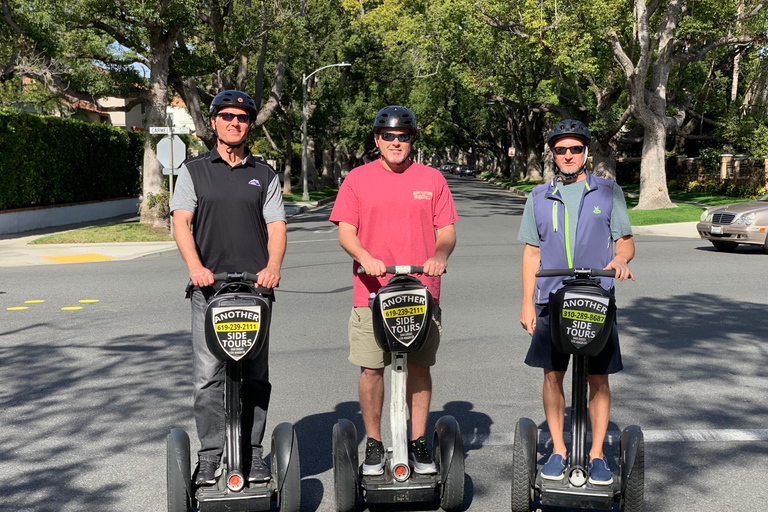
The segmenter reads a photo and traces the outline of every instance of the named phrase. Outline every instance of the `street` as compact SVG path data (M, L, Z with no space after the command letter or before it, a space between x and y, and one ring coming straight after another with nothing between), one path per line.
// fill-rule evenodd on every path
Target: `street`
M178 253L168 252L135 260L3 268L0 285L0 511L165 511L166 435L171 427L184 427L196 443L192 412L189 302L183 298L188 273ZM616 292L624 371L613 377L609 467L615 470L619 430L630 424L640 425L645 433L646 511L764 510L768 492L763 482L768 466L768 348L768 297L765 292L766 255L754 248L723 254L701 239L638 236L632 269L637 281L617 283ZM516 239L525 200L475 179L447 176L461 220L456 224L458 242L442 284L443 338L433 373L434 391L429 422L451 413L461 425L466 455L465 510L509 511L512 439L518 418L531 417L541 428L540 462L550 454L541 402L541 370L529 368L523 362L530 338L518 323L521 295L520 268L523 245ZM272 429L280 422L293 422L299 439L302 481L302 511L334 511L331 436L333 425L342 417L354 421L362 443L365 437L357 399L358 368L348 362L347 322L351 306L351 260L338 244L328 205L289 219L289 243L273 315L270 345L270 370L273 390L264 445L267 452ZM570 399L570 375L566 377L566 398Z

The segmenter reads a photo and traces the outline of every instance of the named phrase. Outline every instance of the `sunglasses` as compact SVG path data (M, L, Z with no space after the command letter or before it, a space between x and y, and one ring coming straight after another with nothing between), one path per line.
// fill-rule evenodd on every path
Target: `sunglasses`
M381 139L387 142L391 142L395 140L396 137L399 142L408 142L412 139L412 134L408 133L397 134L389 132L384 132L379 135Z
M217 115L225 121L230 122L236 118L241 123L247 123L249 120L249 116L246 114L236 114L224 112Z
M561 147L553 147L554 153L558 155L565 155L568 150L574 155L581 154L585 150L586 146L580 145L581 146Z

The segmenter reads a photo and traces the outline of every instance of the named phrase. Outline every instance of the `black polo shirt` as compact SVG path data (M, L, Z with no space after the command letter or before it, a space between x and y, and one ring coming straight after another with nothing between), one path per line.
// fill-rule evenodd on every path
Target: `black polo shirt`
M215 148L210 152L185 161L180 170L171 210L182 209L194 212L192 227L197 250L203 265L214 273L227 272L246 272L256 273L267 266L268 258L268 240L267 223L285 219L279 180L273 168L249 153L242 162L233 167L224 160Z

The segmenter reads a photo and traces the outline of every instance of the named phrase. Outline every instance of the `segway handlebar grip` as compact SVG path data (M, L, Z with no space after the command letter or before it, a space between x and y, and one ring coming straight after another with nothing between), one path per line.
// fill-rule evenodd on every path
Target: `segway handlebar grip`
M387 274L399 275L416 274L423 274L423 266L387 266L385 270ZM357 272L359 274L364 274L366 271L362 265L358 267Z
M590 268L573 268L571 269L543 269L536 272L536 277L562 277L577 276L606 277L615 278L615 270L606 270Z

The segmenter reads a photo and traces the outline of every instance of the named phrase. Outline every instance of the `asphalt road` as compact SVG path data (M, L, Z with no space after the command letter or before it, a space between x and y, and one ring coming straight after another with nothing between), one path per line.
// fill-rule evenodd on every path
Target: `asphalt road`
M187 278L182 260L172 252L137 260L8 268L0 276L0 511L165 511L165 436L171 427L184 427L195 440L191 406L191 360L188 346L190 305L182 297ZM693 239L637 236L637 257L631 264L638 281L616 285L625 371L612 379L613 405L610 430L615 434L628 424L640 424L646 433L646 511L685 511L762 510L768 497L764 481L768 466L768 375L764 340L768 334L764 277L768 256L747 247L734 253L715 252L707 242ZM516 239L524 200L479 181L447 176L459 209L458 244L442 287L444 338L433 373L434 387L431 421L448 412L456 417L463 431L466 455L465 509L483 511L509 510L512 432L518 418L526 416L545 428L540 402L541 373L522 364L530 336L519 326L521 244ZM267 432L283 420L294 423L300 441L303 511L334 510L330 430L339 417L350 418L363 433L357 400L357 369L347 361L346 325L351 305L351 261L338 245L335 228L328 222L329 206L290 219L288 249L272 325L271 354L272 400ZM543 459L552 447L544 444L539 455Z

